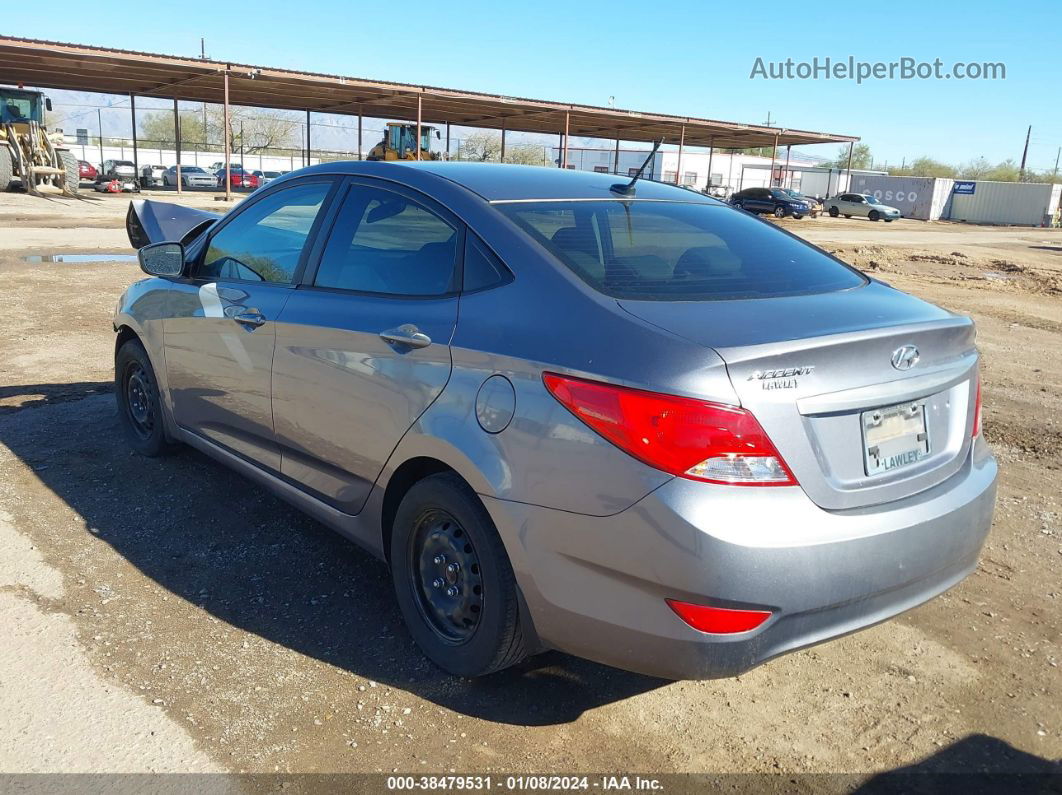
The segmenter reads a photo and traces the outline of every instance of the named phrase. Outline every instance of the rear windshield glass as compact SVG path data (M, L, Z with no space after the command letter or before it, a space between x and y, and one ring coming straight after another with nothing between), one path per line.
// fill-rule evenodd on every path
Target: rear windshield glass
M867 284L866 278L804 242L742 212L715 205L634 200L625 201L527 202L499 203L494 206L516 222L566 266L595 289L614 298L675 301L763 298L837 291Z

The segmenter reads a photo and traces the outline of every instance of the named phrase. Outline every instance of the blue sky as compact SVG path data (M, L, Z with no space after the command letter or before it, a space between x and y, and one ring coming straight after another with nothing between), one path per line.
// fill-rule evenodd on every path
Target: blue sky
M618 107L758 123L770 118L780 126L860 135L881 163L924 155L955 163L982 156L994 161L1020 158L1026 127L1034 125L1028 164L1037 169L1052 168L1062 139L1062 3L920 2L797 4L786 10L776 4L684 2L650 4L617 2L517 3L414 1L365 3L307 0L298 4L268 0L250 3L96 4L51 0L46 15L29 3L8 3L0 27L2 34L195 56L204 35L209 58L605 106L612 95ZM924 61L1004 62L1006 80L882 80L857 83L833 79L767 81L748 77L758 56L767 61L809 61L814 57L889 62L907 56ZM834 147L813 147L808 151L832 157Z

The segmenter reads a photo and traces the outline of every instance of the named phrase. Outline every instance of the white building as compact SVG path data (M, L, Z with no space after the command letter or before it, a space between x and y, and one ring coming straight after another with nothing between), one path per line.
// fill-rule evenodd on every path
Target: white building
M646 178L667 182L677 183L704 191L710 187L713 193L720 189L727 195L746 188L769 186L772 158L748 154L695 151L684 150L681 159L682 175L678 175L679 153L675 151L659 151L643 172ZM784 150L780 150L780 157L774 161L774 184L793 188L809 195L830 196L848 190L848 175L846 171L819 167L815 161L791 155L787 170ZM568 148L568 168L606 173L616 173L617 150L606 148ZM633 176L649 154L648 150L621 149L618 153L619 174ZM559 163L562 154L559 148L553 147L554 160ZM879 174L885 172L852 170L856 174Z

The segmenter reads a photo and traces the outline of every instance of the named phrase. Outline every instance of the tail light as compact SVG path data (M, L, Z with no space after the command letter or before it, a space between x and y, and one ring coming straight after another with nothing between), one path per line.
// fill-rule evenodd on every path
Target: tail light
M754 486L796 486L795 479L755 417L745 409L688 398L634 389L544 372L543 379L549 392L574 415L610 442L642 462L676 476L713 483Z
M974 409L974 416L972 438L976 438L982 433L982 388L980 375L978 372L976 383L976 391Z
M767 611L723 608L704 606L666 598L667 605L688 625L702 632L717 634L731 634L749 631L760 626L771 616L771 612Z

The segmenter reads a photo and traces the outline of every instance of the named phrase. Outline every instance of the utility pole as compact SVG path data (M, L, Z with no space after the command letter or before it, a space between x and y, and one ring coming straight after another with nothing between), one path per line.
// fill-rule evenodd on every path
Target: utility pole
M99 139L100 169L102 173L104 160L103 155L103 140L102 119L101 110L97 108L98 119Z
M1053 174L1057 175L1059 167L1060 157L1062 154L1062 147L1059 148L1056 154L1056 160L1053 172Z
M1025 179L1025 173L1028 149L1031 136L1031 125L1029 125L1022 156L1021 161L1019 177L1019 181L1023 182Z

